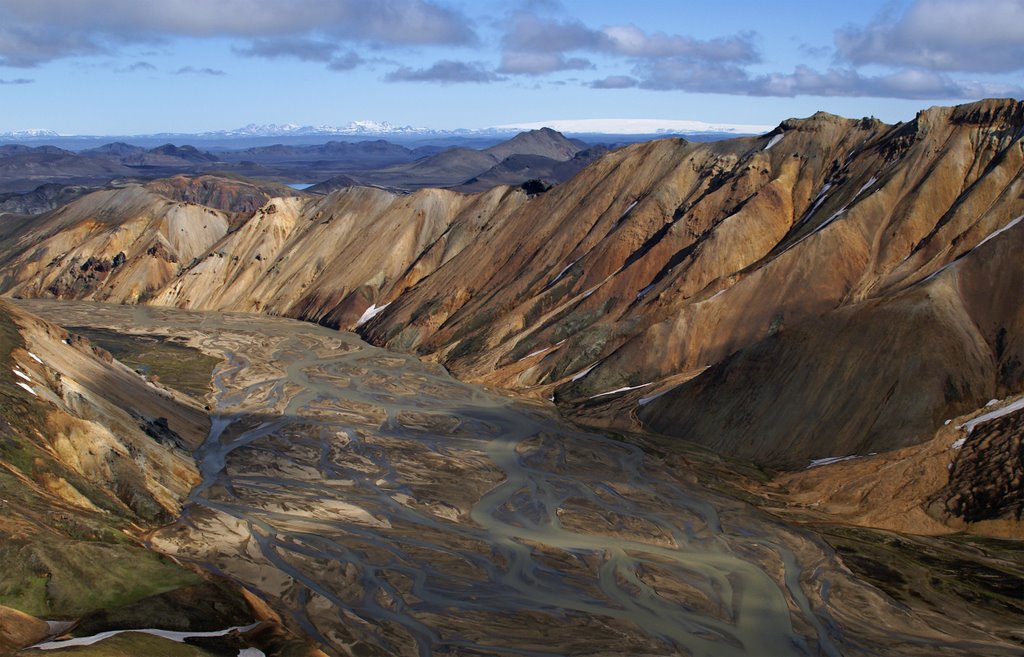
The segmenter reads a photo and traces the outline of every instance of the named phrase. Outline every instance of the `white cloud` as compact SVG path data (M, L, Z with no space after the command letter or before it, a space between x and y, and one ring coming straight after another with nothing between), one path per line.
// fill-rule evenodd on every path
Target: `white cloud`
M667 59L640 66L634 72L640 79L639 87L656 90L676 90L700 93L717 93L737 95L786 97L805 96L840 97L879 97L926 100L962 100L993 96L1011 96L1024 94L1024 87L956 79L942 73L912 69L906 69L883 75L866 75L854 69L833 68L823 72L800 65L790 73L773 73L753 76L738 66L696 64L687 60Z
M429 67L416 69L403 66L387 74L383 79L388 82L432 82L444 84L463 83L488 83L504 79L492 71L488 70L481 64L477 62L464 62L448 60L441 60Z
M175 71L175 75L189 75L212 76L222 76L226 75L225 71L206 67L199 68L191 66L186 66Z
M639 85L639 81L631 76L621 75L613 75L591 82L588 86L598 89L615 89L632 88Z
M593 68L593 64L588 60L581 58L567 58L562 53L539 52L512 52L506 51L502 56L501 64L498 70L502 73L536 75L568 70L580 70Z
M759 61L759 56L753 44L753 35L747 33L740 35L703 41L688 36L659 33L649 34L632 25L603 27L602 31L609 39L611 51L626 56L648 58L679 56L711 61L753 63Z
M998 73L1024 70L1024 0L915 0L899 18L881 17L865 27L853 27L838 31L834 36L839 60L858 66L872 64L918 67L934 71L951 72Z
M537 75L558 71L591 68L593 63L581 57L567 57L568 53L589 53L632 60L656 60L670 57L681 58L693 62L724 63L753 63L760 60L754 41L754 35L749 33L707 40L702 40L683 35L660 33L648 33L633 25L615 25L593 28L576 19L559 20L543 18L532 13L520 12L509 17L502 43L503 49L501 71L506 73ZM601 82L592 85L601 87Z
M293 37L308 40L317 38L389 45L467 44L476 42L476 36L466 16L432 0L377 0L371 3L360 0L291 0L287 3L271 0L169 0L146 2L130 0L6 0L0 6L0 65L28 67L58 58L97 54L111 50L124 43L165 40L176 37L228 37L270 40L253 43L249 50L265 49L279 39Z

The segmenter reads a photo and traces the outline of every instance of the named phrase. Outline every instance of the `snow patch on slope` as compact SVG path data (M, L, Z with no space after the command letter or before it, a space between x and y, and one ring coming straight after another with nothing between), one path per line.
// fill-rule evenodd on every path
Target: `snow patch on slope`
M374 304L367 308L354 325L354 328L357 328L369 321L382 312L391 304L387 303L379 307Z

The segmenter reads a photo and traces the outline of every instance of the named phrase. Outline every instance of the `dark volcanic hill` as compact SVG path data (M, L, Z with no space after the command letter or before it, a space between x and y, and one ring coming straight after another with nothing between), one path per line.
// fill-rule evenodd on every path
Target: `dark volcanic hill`
M67 185L96 184L132 174L132 170L116 162L82 156L69 151L49 146L32 147L13 145L2 145L0 149L0 192L26 192L36 189L41 185L57 183Z
M272 199L229 234L226 217L211 209L183 207L153 191L129 189L90 195L33 222L7 243L0 271L7 294L72 297L265 312L359 330L370 341L439 361L461 377L553 399L568 413L591 423L654 430L767 464L798 467L810 459L893 450L929 440L944 421L1024 389L1024 311L1019 295L1024 279L1019 253L1024 244L1024 103L993 99L960 107L932 107L908 123L893 125L821 114L787 121L766 135L704 144L670 139L629 146L605 155L564 184L536 197L506 186L476 196L429 189L403 196L354 186L320 198Z
M447 148L433 145L408 148L382 140L354 142L331 141L314 145L276 145L210 153L188 145L165 144L149 149L122 142L114 142L76 153L49 146L35 148L18 145L0 146L0 192L31 192L42 184L102 187L117 179L149 180L183 174L237 175L268 181L282 181L314 186L316 194L340 187L347 178L358 184L405 190L426 187L451 187L475 180L467 190L479 191L496 184L520 184L532 178L543 178L553 183L566 180L594 157L598 150L583 158L574 157L586 145L548 129L527 132L485 149ZM34 207L32 198L11 201L14 206ZM528 167L520 158L530 158Z
M586 145L565 138L562 134L548 128L521 133L504 142L482 150L463 148L451 148L408 165L394 167L365 176L366 180L385 186L410 188L459 186L466 191L483 191L487 182L493 181L497 184L518 184L533 178L553 178L552 183L567 179L583 166L556 169L556 165L573 159ZM523 173L529 167L548 175L534 175L530 172Z
M480 192L499 185L518 185L529 180L544 181L551 184L567 180L609 151L606 147L598 146L576 152L570 160L558 160L538 155L511 155L486 171L453 188L458 191L467 192Z

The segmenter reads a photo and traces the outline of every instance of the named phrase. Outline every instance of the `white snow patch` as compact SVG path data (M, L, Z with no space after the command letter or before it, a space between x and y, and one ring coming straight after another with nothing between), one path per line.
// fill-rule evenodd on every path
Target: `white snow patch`
M848 206L844 206L833 214L825 221L811 232L805 235L782 251L783 254L794 248L808 238L817 233L818 233L844 213L846 212ZM817 207L818 203L808 213L805 218L809 217ZM803 218L800 223L804 222Z
M46 620L50 636L57 636L65 632L75 625L77 621L62 621Z
M1000 400L996 399L991 399L986 403L986 407L990 407L998 404Z
M670 392L679 386L677 384L676 386L672 386L664 390L648 396L640 398L638 401L638 406L644 406L653 401Z
M17 368L13 368L12 371L14 374L23 379L30 382L32 379L28 375Z
M373 304L365 310L354 326L354 328L357 328L369 321L382 312L391 304L387 303L379 307Z
M855 196L855 198L858 196L874 184L878 180L877 177L873 176L861 187Z
M34 396L38 396L37 394L30 386L23 382L17 380L16 384L24 389L30 393Z
M532 352L521 358L518 362L528 359L534 356L548 351L554 347L549 345L549 347L545 347L538 350Z
M810 209L805 215L805 218L811 216L824 202L827 198L825 192L831 187L831 183L826 183L819 195Z
M993 232L972 248L937 270L930 275L920 281L920 284L927 283L954 265L961 259L967 256L979 248L988 241L1000 234L1010 229L1024 219L1024 214L1007 223L1005 226Z
M633 386L622 387L618 389L596 394L587 398L592 399L599 397L610 395L618 393L625 392L642 388L649 386L653 384L653 382L649 382L641 385Z
M951 449L958 450L962 448L966 441L966 437L958 439L951 444Z
M247 632L257 627L260 623L255 623L247 626L236 626L217 631L199 632L191 632L171 631L156 629L113 630L86 637L79 637L65 640L45 642L30 647L42 650L49 650L75 646L87 646L125 632L134 632L145 633L181 643L188 638L217 637L226 635L234 631Z
M1005 226L993 232L980 242L978 244L972 251L980 247L988 241L994 238L1000 234L1010 229L1019 223L1024 219L1024 215L1021 215L1007 223Z
M576 381L584 377L598 365L601 361L599 360L581 370L571 377L571 381L575 382Z
M31 352L27 352L29 356L39 364L43 364L43 362L38 356Z
M854 459L863 458L861 455L849 455L847 456L829 457L812 460L806 469L809 469L820 466Z
M769 150L775 145L783 138L785 133L783 132L771 138L764 148L765 151Z
M578 263L582 257L578 258L562 269L545 287L546 290L552 286L565 275L571 267Z
M1019 410L1024 409L1024 396L1014 402L1003 407L989 412L974 418L957 427L965 430L969 436L974 428L978 425L1010 414Z
M259 649L251 647L240 650L237 657L266 657L265 653Z
M832 215L824 222L817 228L816 228L814 232L819 232L835 220L844 213L846 212L848 206L844 206L839 210Z
M639 299L646 295L649 291L655 287L655 284L652 283L644 288L636 295L636 299Z
M617 222L621 222L637 204L638 204L639 200L634 200L629 204L620 216Z
M951 419L946 419L943 424L945 426L950 424L951 423Z
M733 134L761 134L772 130L776 126L759 124L745 124L711 123L697 120L675 119L601 118L597 119L549 119L537 122L524 122L495 126L496 128L519 131L537 129L546 127L565 133L641 134L651 134L664 133L668 134L717 132Z

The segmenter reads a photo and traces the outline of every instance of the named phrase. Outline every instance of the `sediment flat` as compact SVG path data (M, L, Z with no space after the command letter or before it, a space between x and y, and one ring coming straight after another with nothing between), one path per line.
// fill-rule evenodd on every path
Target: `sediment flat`
M212 431L194 455L203 478L178 521L152 535L152 547L231 578L256 593L333 655L737 655L1018 655L1020 647L966 620L913 610L853 575L825 542L811 532L698 485L691 473L674 471L642 448L562 422L552 407L513 399L452 378L441 367L367 345L358 336L295 321L240 314L34 301L24 303L32 311L63 324L175 337L220 358L209 394Z

